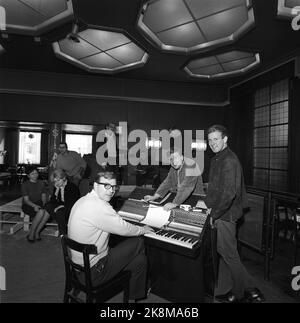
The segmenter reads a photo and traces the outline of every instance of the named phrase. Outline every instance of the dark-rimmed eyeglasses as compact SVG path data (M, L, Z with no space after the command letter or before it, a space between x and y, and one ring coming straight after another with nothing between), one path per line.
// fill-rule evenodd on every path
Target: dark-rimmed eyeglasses
M117 185L112 185L107 183L95 182L98 184L103 185L106 190L108 190L112 189L114 191L118 190L119 186Z

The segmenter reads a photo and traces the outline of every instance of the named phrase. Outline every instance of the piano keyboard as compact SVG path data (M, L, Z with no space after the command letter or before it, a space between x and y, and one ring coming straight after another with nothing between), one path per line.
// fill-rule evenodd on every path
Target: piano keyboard
M199 240L199 239L195 237L191 237L180 234L177 232L173 231L169 231L161 229L157 229L157 231L145 234L144 236L150 238L162 241L176 245L191 249L196 245Z

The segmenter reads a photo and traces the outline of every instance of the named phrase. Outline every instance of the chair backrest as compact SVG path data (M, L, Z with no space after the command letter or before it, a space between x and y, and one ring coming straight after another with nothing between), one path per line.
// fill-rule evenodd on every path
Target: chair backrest
M87 244L83 244L75 241L71 239L64 235L61 235L61 242L64 256L64 260L66 273L66 278L67 284L73 287L80 289L86 292L90 292L93 288L91 280L90 261L89 256L93 254L97 254L97 248L95 245ZM70 255L70 250L73 250L82 253L84 266L82 266L73 262ZM84 284L77 278L80 273L84 273Z

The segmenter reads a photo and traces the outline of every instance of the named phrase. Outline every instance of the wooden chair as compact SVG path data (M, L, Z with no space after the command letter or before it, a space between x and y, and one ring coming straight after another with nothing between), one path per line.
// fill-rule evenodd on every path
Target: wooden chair
M294 258L293 262L295 266L297 263L298 249L300 246L300 208L295 205L289 205L291 206L283 205L277 205L275 211L275 220L276 230L275 230L277 238L281 237L291 242L292 242L294 250Z
M280 237L285 239L289 239L289 237L293 228L292 227L294 223L288 207L285 205L278 205L277 203L275 210L275 220L276 228L275 232L277 237Z
M123 299L123 303L128 303L129 297L129 281L131 273L128 271L122 271L110 280L100 285L96 286L92 285L90 265L89 255L97 254L97 249L95 245L83 244L77 242L71 239L66 236L62 235L61 240L64 258L65 270L66 275L65 280L64 303L76 302L77 303L81 303L84 301L77 296L81 292L85 293L86 297L86 303L98 302L102 302L113 296L120 291L124 290ZM69 250L73 250L82 253L84 264L83 266L74 263L69 255ZM84 284L78 276L83 274L84 278Z

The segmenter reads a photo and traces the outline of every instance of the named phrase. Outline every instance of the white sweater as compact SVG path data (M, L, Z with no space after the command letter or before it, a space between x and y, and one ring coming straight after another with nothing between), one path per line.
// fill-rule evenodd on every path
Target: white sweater
M87 244L94 244L97 248L98 254L90 257L91 267L108 254L108 244L110 233L111 233L123 236L136 236L144 234L144 228L139 226L133 225L123 220L116 212L109 203L100 199L94 190L92 191L77 201L72 208L68 224L68 236L72 239L80 243ZM72 251L71 255L73 262L83 265L83 259L80 253Z

